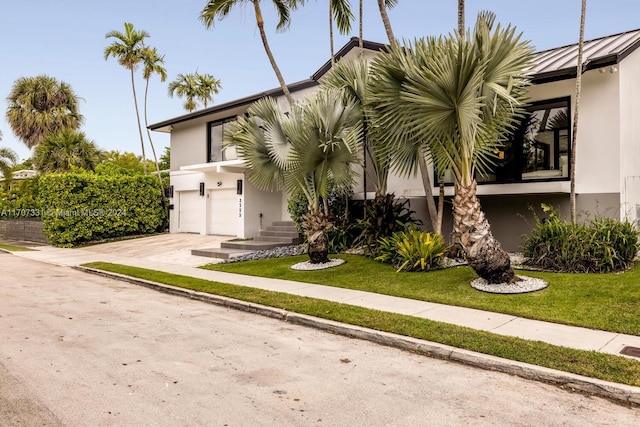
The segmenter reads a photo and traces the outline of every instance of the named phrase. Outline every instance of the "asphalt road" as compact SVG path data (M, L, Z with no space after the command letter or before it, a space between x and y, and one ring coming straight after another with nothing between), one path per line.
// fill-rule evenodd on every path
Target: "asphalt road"
M5 254L0 254L0 425L179 426L457 426L462 425L497 426L640 426L640 410L519 378L434 359L275 320L152 291L145 288Z

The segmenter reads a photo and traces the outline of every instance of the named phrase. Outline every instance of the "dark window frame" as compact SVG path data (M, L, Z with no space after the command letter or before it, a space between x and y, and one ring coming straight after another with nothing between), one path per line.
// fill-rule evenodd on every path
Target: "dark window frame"
M222 125L222 131L224 135L225 124L231 123L237 121L237 116L233 116L208 122L207 121L206 144L206 155L207 163L215 163L223 160L211 161L212 149L212 142L211 138L212 134L212 128L219 125Z
M569 181L571 174L571 165L572 137L572 129L571 96L564 96L562 97L553 98L530 102L525 107L527 112L539 110L544 106L548 106L548 108L553 108L566 107L567 111L568 123L566 128L568 141L567 152L568 161L567 164L567 176L549 177L522 179L522 175L524 168L524 157L521 150L516 161L520 166L520 172L518 172L519 179L508 180L482 181L477 181L477 185L489 185L520 184L534 182L546 182ZM558 165L560 155L559 150L554 150L554 165ZM523 131L523 122L510 138L511 142L515 142L515 133ZM437 187L440 184L439 177L434 169L434 182ZM544 160L545 166L549 167L550 162L549 153ZM453 186L453 182L445 182L444 186ZM549 146L546 146L546 150L549 150Z

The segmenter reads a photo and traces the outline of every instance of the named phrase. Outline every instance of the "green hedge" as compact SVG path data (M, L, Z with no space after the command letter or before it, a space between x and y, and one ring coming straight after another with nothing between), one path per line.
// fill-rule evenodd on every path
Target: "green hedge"
M160 230L165 222L166 212L162 206L161 192L156 178L150 176L100 175L88 173L69 173L40 176L38 184L36 203L43 221L43 229L52 244L67 247L86 242L130 235L149 234Z

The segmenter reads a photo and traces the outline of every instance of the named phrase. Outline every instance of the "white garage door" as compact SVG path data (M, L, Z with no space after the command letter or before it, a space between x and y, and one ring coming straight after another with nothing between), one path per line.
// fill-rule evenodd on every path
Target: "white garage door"
M209 232L212 234L227 235L237 235L239 216L239 199L241 196L237 195L236 188L232 189L215 189L210 191L210 214L211 212Z
M200 233L201 216L204 213L199 209L201 196L199 195L199 191L184 191L178 193L179 197L179 206L178 231L184 233Z

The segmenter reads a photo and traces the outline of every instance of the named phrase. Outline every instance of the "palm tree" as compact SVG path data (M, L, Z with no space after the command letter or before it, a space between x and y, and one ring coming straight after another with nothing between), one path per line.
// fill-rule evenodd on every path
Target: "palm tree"
M257 188L267 191L273 190L300 191L307 199L309 211L304 217L303 227L307 236L309 257L312 263L328 262L328 250L326 232L332 225L326 207L330 180L340 188L350 188L354 180L351 164L358 161L359 145L362 137L359 107L355 103L345 100L344 94L335 90L321 90L313 97L306 100L301 104L294 104L288 114L282 112L274 98L262 98L249 108L247 117L241 116L225 134L225 145L236 145L238 152L247 163L247 177Z
M572 139L570 159L570 201L571 219L572 223L576 223L576 204L575 181L575 175L576 153L579 111L581 91L582 84L583 64L584 33L587 1L582 0L581 9L578 50L577 66L576 70L577 74L576 81L576 95L573 126L572 133Z
M147 108L148 92L150 77L154 74L159 74L161 82L165 82L167 75L166 69L163 67L164 61L164 55L159 55L156 48L146 47L142 53L143 55L142 60L144 65L143 70L143 77L145 80L144 109L144 117L146 130L153 156L157 175L161 190L164 195L164 187L160 173L160 169L154 145L152 139L151 133L148 127Z
M34 158L34 164L37 170L42 173L50 173L69 172L74 168L79 168L94 172L96 166L100 163L102 156L102 152L93 141L88 140L83 132L67 129L63 130L53 134L48 134L36 148Z
M146 31L136 31L132 23L124 22L125 32L115 31L111 31L106 34L105 39L114 38L115 40L112 44L106 47L104 51L104 57L106 61L110 57L117 59L119 64L130 71L135 110L139 133L145 176L147 172L146 167L146 159L144 143L136 92L135 86L134 71L143 60L145 47L144 39L150 36Z
M465 31L465 0L458 0L458 34L463 35Z
M201 101L206 109L209 102L213 101L213 93L217 94L221 86L221 82L213 77L215 76L208 74L202 74L195 72L196 73L180 74L169 84L168 89L169 96L173 98L174 94L180 98L185 98L184 108L190 112L198 108L198 103L195 101Z
M76 129L81 125L84 119L78 109L78 97L67 83L59 81L46 75L40 75L35 77L23 77L16 80L13 85L7 99L9 104L6 113L6 118L14 133L28 148L32 148L39 144L47 134L55 132L65 128Z
M8 148L0 148L0 172L5 180L5 184L11 179L11 175L13 167L17 161L17 154L12 150ZM2 133L0 130L0 142L2 139Z
M380 55L372 64L372 105L382 125L390 129L389 148L396 153L394 160L401 171L414 170L421 150L427 149L437 167L442 170L451 168L454 178L455 195L453 200L454 238L464 251L468 262L478 275L491 283L509 283L515 279L508 255L493 236L476 195L475 171L485 171L493 162L494 150L515 127L523 112L523 105L529 83L525 73L532 62L533 52L528 43L520 41L511 25L504 29L498 25L494 30L494 14L482 13L478 18L473 34L423 39L406 46L392 45L388 52Z
M213 94L218 94L220 89L222 88L220 80L216 79L213 75L209 74L201 74L196 72L197 90L197 97L203 104L204 108L206 108L210 102L213 102Z
M432 228L437 234L441 234L442 214L442 205L438 209L435 204L433 194L431 181L426 160L424 156L418 156L419 168L423 185L429 218ZM397 0L378 0L378 7L389 42L392 44L397 42L393 32L391 24L386 10L397 5ZM440 185L441 187L441 193L440 200L443 200L443 183L441 179Z
M333 23L335 19L338 29L341 34L348 34L351 30L351 22L354 18L353 14L351 11L349 0L329 0L329 24L330 46L331 61L332 67L335 63L334 43L333 30Z
M220 20L225 18L234 6L246 3L252 3L253 5L256 22L266 54L274 71L285 96L291 106L294 100L286 84L269 45L266 33L264 27L264 21L260 5L260 0L208 0L200 15L200 19L207 28L212 28L216 19ZM279 17L279 21L276 27L277 31L284 31L290 26L290 11L296 9L298 5L303 3L303 0L272 0Z

